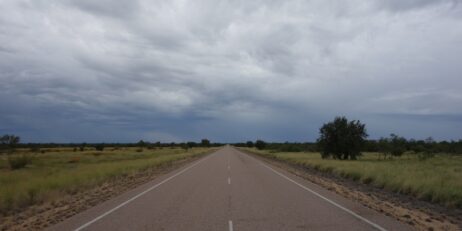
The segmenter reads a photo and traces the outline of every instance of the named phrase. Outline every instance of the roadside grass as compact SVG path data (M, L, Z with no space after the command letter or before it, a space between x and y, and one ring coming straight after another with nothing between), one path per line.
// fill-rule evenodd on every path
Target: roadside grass
M320 153L293 152L289 153L277 152L272 152L267 150L245 149L264 157L276 159L293 164L310 167L323 172L327 172L367 184L371 184L378 187L405 194L409 194L424 200L442 204L448 207L455 207L462 208L462 156L456 156L445 154L438 154L433 158L422 161L417 158L416 155L405 155L404 157L392 159L379 159L379 153L364 153L362 157L358 160L344 160L322 159Z
M214 149L208 148L194 148L187 151L180 148L168 148L151 150L145 149L141 152L137 151L138 148L120 148L116 150L112 148L107 148L103 151L96 151L91 149L81 152L79 151L75 152L71 149L56 148L44 153L27 153L27 150L19 150L14 155L29 155L31 158L31 163L24 168L12 170L9 167L6 155L0 156L0 213L3 214L31 205L43 202L50 201L59 196L70 194L95 186L107 180L115 177L127 175L150 168L157 168L165 165L169 165L176 161L202 155L208 153Z

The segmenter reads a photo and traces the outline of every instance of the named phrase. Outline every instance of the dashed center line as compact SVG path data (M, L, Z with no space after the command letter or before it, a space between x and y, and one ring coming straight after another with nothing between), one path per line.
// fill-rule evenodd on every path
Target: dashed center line
M228 177L228 184L231 184L231 179L232 178Z
M233 231L233 224L231 220L229 220L229 231Z

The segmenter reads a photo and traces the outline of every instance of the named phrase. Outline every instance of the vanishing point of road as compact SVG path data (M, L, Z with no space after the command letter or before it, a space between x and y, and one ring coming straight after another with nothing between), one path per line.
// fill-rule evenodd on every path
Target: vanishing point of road
M153 230L219 230L230 231L253 230L352 230L356 231L367 230L411 230L410 227L384 215L366 208L358 203L346 199L305 180L239 151L233 147L227 146L215 152L172 172L72 217L50 228L50 230Z

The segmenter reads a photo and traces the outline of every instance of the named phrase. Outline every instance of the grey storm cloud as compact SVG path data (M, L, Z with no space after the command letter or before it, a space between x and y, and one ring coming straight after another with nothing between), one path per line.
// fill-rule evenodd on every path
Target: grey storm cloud
M139 139L170 141L196 140L205 137L218 141L229 142L260 138L271 140L314 140L321 124L340 114L365 121L372 139L393 133L415 138L460 139L462 126L462 7L459 0L327 1L323 0L303 1L163 1L67 0L59 1L31 0L5 0L0 3L0 118L0 133L15 133L30 141L78 142L83 141L135 141Z

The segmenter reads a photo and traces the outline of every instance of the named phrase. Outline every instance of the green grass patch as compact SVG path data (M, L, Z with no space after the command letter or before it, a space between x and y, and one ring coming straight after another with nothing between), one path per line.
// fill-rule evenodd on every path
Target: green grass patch
M86 189L99 184L111 178L129 174L144 170L148 168L154 168L171 164L175 161L205 154L213 150L209 148L194 148L187 151L179 148L171 149L165 149L145 150L139 153L136 148L121 148L117 150L108 148L103 151L88 150L83 152L64 149L52 150L42 153L38 153L34 154L21 152L8 156L4 155L0 157L0 212L4 213L9 211L45 201L50 201L60 195L69 194ZM27 165L16 169L12 169L9 162L13 159L20 159L25 155L34 155L28 161Z
M246 149L264 157L282 160L289 163L304 166L308 166L320 171L329 172L339 176L347 178L393 191L412 195L428 201L440 203L450 207L462 207L462 156L456 156L445 154L438 154L434 157L423 161L419 159L417 155L405 155L404 157L392 159L379 159L379 153L364 153L362 157L358 160L344 160L322 159L320 153L312 153L300 152L296 153L272 152L266 150Z

